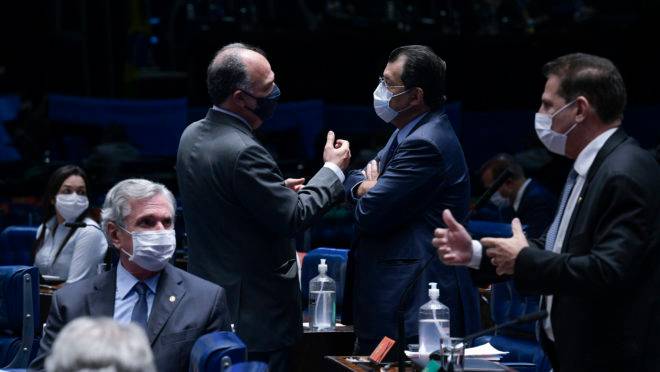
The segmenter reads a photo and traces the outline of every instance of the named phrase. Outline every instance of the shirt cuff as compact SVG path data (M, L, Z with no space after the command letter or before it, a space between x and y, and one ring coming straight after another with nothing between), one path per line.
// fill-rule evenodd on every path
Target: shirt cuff
M324 167L328 168L334 172L337 176L339 179L341 183L343 183L345 179L345 176L342 170L335 164L331 162L325 162Z
M350 191L351 196L354 201L358 201L360 198L357 193L358 189L363 181L360 181L351 188L351 193Z
M482 257L483 252L483 248L480 242L476 240L472 240L472 256L469 263L466 265L470 268L475 269L479 269Z

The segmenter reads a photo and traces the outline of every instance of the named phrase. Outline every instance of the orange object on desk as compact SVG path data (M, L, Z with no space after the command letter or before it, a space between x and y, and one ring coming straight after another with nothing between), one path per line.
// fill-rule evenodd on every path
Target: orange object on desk
M395 343L395 341L387 337L384 337L369 357L370 360L375 363L381 363L384 358L390 350Z

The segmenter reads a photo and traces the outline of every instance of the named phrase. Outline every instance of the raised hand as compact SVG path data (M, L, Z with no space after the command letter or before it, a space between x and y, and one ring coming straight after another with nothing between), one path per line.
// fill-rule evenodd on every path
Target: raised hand
M491 262L496 268L497 275L514 274L515 261L520 251L529 245L523 231L521 223L517 217L512 220L512 228L513 236L510 238L482 238L481 243L486 249L486 255L491 258Z
M348 141L341 139L335 139L335 135L333 131L329 131L327 135L327 139L324 148L323 160L326 162L331 162L337 165L340 169L345 170L348 166L350 162L351 155L350 150L350 145Z
M456 221L450 211L445 209L442 216L447 228L437 228L434 232L434 237L432 241L433 246L437 248L438 255L444 264L451 265L467 265L470 261L472 257L472 240L470 235L461 224Z

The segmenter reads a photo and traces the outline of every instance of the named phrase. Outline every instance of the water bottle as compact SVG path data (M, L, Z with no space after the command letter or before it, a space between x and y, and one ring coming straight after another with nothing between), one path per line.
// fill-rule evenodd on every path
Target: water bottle
M336 285L333 279L326 275L327 269L326 260L322 258L318 268L319 275L315 277L310 281L309 288L309 306L308 310L311 317L310 322L311 329L315 331L330 331L335 329L335 303Z
M438 301L439 295L439 291L435 282L429 282L429 295L430 301L421 306L419 312L419 352L422 354L427 354L440 349L442 344L441 339L448 340L450 331L449 308Z

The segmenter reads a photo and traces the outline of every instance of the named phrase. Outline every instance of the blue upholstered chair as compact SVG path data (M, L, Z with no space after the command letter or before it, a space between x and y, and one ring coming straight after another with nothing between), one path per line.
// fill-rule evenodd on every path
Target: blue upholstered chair
M190 364L189 372L217 372L226 371L233 365L245 362L247 358L247 351L246 346L234 332L225 332L217 331L205 335L199 338L195 343L191 351Z
M515 366L516 370L523 372L544 372L550 370L550 363L536 340L534 323L526 323L501 330L498 334L480 337L474 341L475 346L489 342L497 349L510 352L501 361L505 363L521 363ZM540 296L522 296L515 290L513 282L510 280L492 285L490 307L492 320L496 324L501 324L526 314L538 311L539 307ZM474 240L487 236L507 238L512 235L510 224L497 223L484 221L471 221L466 225Z
M0 265L32 265L32 248L35 240L38 227L30 226L10 226L0 233Z
M346 271L346 266L348 258L348 249L330 248L321 247L311 250L305 255L302 266L301 284L302 292L303 308L306 309L309 301L309 283L311 279L318 275L318 266L322 258L326 259L326 263L328 267L327 275L336 281L337 294L336 292L336 308L340 309L343 302L343 296Z
M0 266L0 366L7 368L26 368L31 360L36 354L38 347L35 338L35 331L39 325L39 313L38 271L37 267L17 266Z

